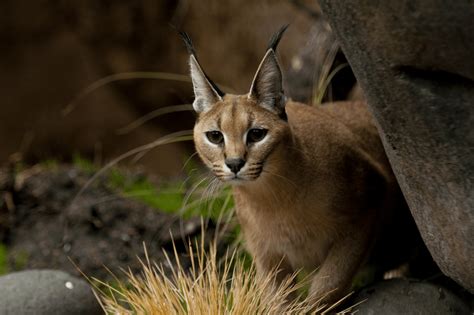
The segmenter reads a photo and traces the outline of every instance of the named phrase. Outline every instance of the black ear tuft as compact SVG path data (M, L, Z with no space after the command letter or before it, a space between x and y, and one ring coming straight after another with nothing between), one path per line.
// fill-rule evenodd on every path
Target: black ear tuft
M280 28L278 32L273 35L268 44L267 50L271 50L276 51L276 49L280 41L283 34L289 26L289 24L286 24Z
M221 90L219 88L207 75L202 69L198 60L196 52L194 48L192 40L186 32L179 30L177 30L179 35L180 35L186 47L187 51L190 55L191 56L193 56L202 72L208 82L212 87L214 90L221 98L224 97L225 93Z
M196 55L195 49L194 49L192 41L188 34L186 32L182 31L179 30L178 32L185 44L187 50L190 55Z

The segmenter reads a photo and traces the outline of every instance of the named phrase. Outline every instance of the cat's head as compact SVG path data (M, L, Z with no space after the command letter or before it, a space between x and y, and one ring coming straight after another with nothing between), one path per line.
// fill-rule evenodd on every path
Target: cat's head
M285 105L286 101L282 85L282 76L275 52L280 39L287 26L280 29L272 38L253 80L249 93L242 95L225 94L207 76L199 63L190 39L184 32L182 34L190 55L189 61L195 96L193 107L198 116L194 129L194 140L196 148L202 160L220 180L236 184L256 180L261 177L272 158L272 154L284 138L289 136L289 127L286 121Z

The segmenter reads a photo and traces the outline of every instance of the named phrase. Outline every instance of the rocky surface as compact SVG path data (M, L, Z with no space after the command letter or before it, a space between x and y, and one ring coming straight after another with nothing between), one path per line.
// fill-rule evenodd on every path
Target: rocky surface
M474 6L471 1L443 2L432 0L374 2L369 0L348 1L332 0L321 0L321 5L364 92L381 132L386 151L421 234L433 257L443 272L474 293L474 186L474 72L474 43L472 39Z
M353 310L362 315L387 314L418 314L422 315L441 314L470 314L470 305L448 290L440 286L434 284L412 280L404 279L394 279L392 280L384 281L363 290L358 295L353 303L366 300Z
M27 270L29 271L16 272L0 277L0 314L43 315L59 315L104 314L92 291L90 286L83 280L72 276L62 271L50 270Z

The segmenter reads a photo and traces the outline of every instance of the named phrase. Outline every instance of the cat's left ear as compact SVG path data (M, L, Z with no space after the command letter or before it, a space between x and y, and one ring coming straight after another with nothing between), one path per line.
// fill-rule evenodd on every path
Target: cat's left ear
M202 68L198 60L190 37L184 32L179 32L183 39L190 56L189 58L190 72L194 90L195 98L193 105L194 110L198 113L206 112L217 102L221 100L225 95L212 80L211 81Z
M253 80L248 97L255 99L259 105L276 114L283 117L285 116L285 108L286 98L283 89L282 74L276 55L276 49L279 42L288 25L284 25L276 34L275 33L269 43L267 51L260 64Z

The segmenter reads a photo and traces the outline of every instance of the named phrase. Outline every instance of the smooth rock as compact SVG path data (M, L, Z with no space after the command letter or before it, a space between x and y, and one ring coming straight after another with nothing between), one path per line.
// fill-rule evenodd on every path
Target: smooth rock
M405 279L394 279L381 282L362 291L357 295L355 304L358 301L367 300L354 309L360 315L387 314L418 314L422 315L443 314L470 314L469 306L457 296L444 288L430 283L426 283Z
M453 1L423 0L402 1L398 0L386 1L357 0L353 1L331 0L320 0L321 5L362 88L378 125L387 154L419 230L432 256L442 271L470 291L474 292L474 74L474 2L466 0Z
M26 270L28 271L16 272L0 277L0 314L5 315L26 315L30 314L41 315L63 315L88 314L92 315L97 314L104 314L101 308L92 292L91 288L84 280L71 276L65 272L53 270Z

